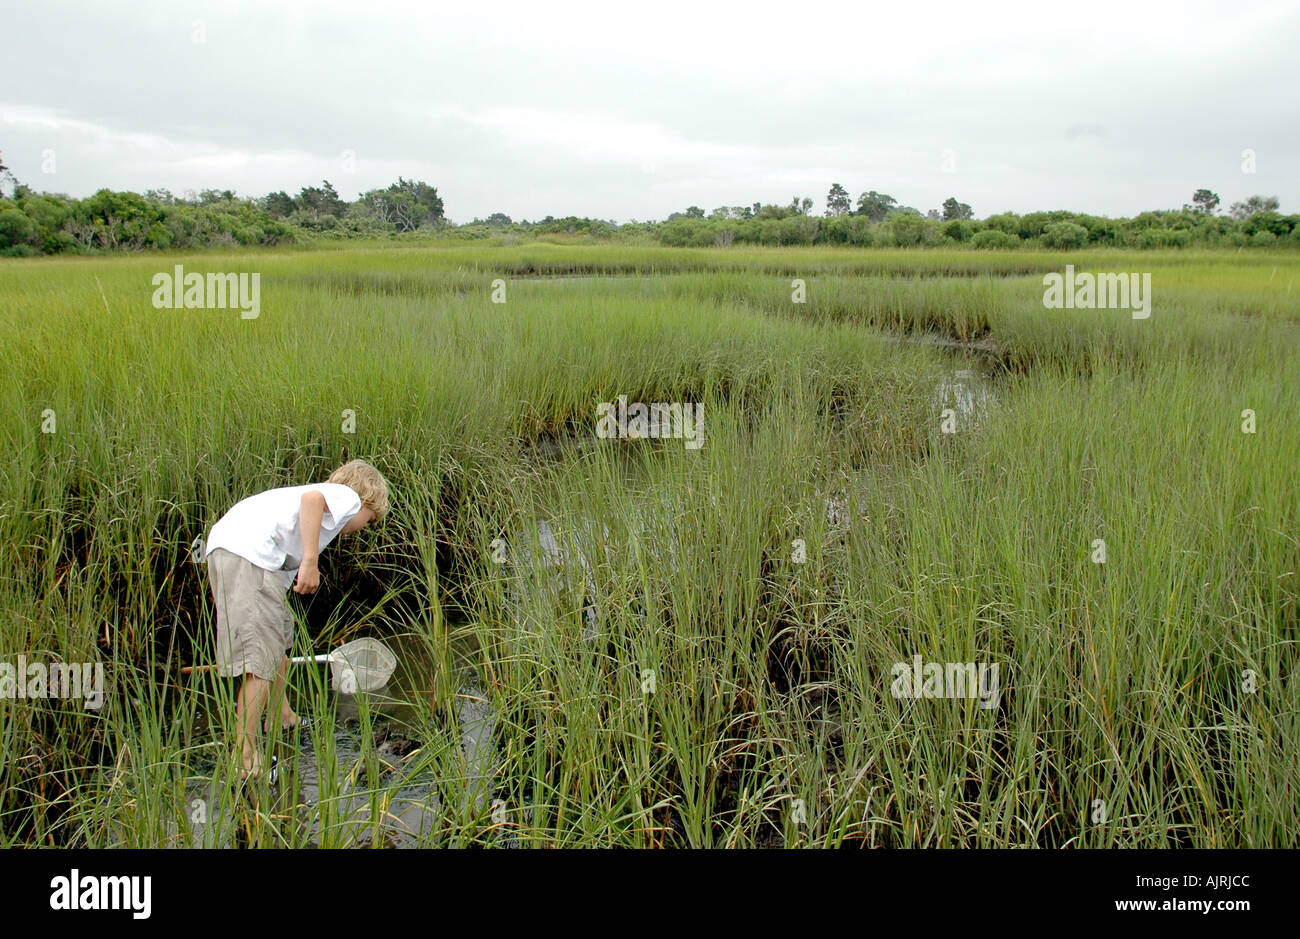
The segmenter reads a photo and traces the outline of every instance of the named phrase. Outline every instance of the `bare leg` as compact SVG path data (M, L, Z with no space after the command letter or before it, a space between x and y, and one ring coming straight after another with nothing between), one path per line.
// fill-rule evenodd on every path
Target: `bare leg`
M298 718L295 712L290 707L286 691L287 671L290 663L287 654L282 660L278 673L271 686L270 691L269 707L263 725L264 730L271 732L272 714L278 709L280 716L280 729L289 729L298 723Z
M258 775L261 771L261 755L257 743L257 727L269 695L269 682L251 673L246 673L237 700L237 715L238 741L236 745L240 750L243 764L245 777Z

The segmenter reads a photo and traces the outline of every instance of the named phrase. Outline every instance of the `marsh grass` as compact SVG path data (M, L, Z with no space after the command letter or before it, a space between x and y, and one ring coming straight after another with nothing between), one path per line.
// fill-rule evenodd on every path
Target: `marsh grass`
M1153 315L1043 309L1041 274L1063 267L1064 255L1022 253L631 249L529 246L9 262L0 268L0 325L12 339L0 410L8 458L0 469L0 660L104 661L110 700L98 713L73 700L0 699L0 843L44 845L993 846L1295 846L1297 817L1296 572L1300 562L1294 458L1299 446L1296 262L1255 253L1096 253L1068 258L1079 269L1153 271ZM381 634L404 650L393 700L340 698L322 668L294 670L294 703L319 721L306 744L265 742L281 760L281 784L241 786L231 760L232 686L177 670L211 655L206 575L189 548L232 503L255 490L316 480L357 455L379 464L394 488L390 520L326 552L326 587L299 610L298 652L325 650L358 634ZM194 269L262 272L262 313L152 309L149 276L176 261ZM617 398L704 403L706 446L693 452L679 440L595 440L594 405ZM1002 690L995 708L972 698L894 698L889 668L918 654L928 661L998 663ZM962 363L940 347L889 340L934 335L973 344L996 389L987 414L943 434L936 390ZM543 529L554 534L564 565L544 563ZM807 278L807 303L791 303L792 278ZM507 280L507 303L491 302L494 278ZM1257 433L1241 432L1245 408L1256 412Z

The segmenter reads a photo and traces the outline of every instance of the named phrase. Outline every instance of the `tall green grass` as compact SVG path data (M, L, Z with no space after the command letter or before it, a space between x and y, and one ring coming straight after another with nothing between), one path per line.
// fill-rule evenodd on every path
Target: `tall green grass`
M1296 842L1296 483L1297 265L1282 257L1202 252L1079 255L777 250L716 251L529 246L9 262L0 267L0 323L14 348L0 383L0 426L9 455L0 474L0 658L106 662L110 702L98 713L70 701L0 700L0 844L445 845L1293 846ZM301 609L300 652L369 632L401 641L400 703L339 701L318 669L295 671L295 700L320 721L308 744L275 744L286 774L279 789L240 789L229 755L233 722L229 685L176 672L210 656L213 610L189 548L234 501L262 488L314 481L353 456L379 464L395 490L390 520L326 552L327 589ZM1081 270L1153 271L1154 312L1043 310L1041 276L1069 261ZM262 273L262 313L152 309L150 276L173 265ZM680 440L598 441L590 436L597 402L702 401L706 446L692 452ZM998 663L1001 701L894 698L889 668L918 654L928 661ZM993 405L944 434L938 388L952 370L984 367L992 374ZM565 551L560 570L539 560L543 521ZM976 356L896 339L931 335L973 345ZM489 714L491 747L466 748ZM404 755L385 750L384 734L416 742ZM807 303L792 302L793 278L806 279ZM1240 430L1245 408L1256 412L1256 434ZM506 281L506 303L492 303L494 279Z

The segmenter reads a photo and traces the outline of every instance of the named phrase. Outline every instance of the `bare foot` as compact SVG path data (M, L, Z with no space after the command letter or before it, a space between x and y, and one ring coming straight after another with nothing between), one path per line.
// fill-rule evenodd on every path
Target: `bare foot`
M250 743L245 743L242 752L242 765L240 771L241 779L254 779L260 776L262 772L262 764L261 755L257 748Z
M287 703L282 706L280 718L282 730L289 730L296 726L300 723L300 719ZM263 730L268 733L271 731L269 717L263 721Z

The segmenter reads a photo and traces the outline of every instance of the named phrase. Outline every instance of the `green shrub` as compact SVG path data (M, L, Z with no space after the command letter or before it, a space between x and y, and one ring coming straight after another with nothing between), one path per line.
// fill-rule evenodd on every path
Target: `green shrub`
M798 215L778 220L780 244L785 245L810 245L814 243L820 227L820 220L814 217Z
M1148 228L1139 232L1135 240L1135 244L1138 248L1149 249L1168 247L1171 241L1169 232L1162 228Z
M696 247L707 247L718 246L719 242L719 233L720 229L713 223L705 223L705 224L697 226L692 237L691 246Z
M871 224L868 218L855 215L844 215L827 219L823 222L818 240L820 243L841 244L860 246L872 245Z
M848 237L848 243L859 246L868 247L876 243L876 239L873 233L873 227L869 220L860 216L854 216L847 227ZM1296 232L1300 232L1299 227Z
M946 237L958 243L964 243L971 240L975 232L971 222L954 218L943 225L943 232Z
M1021 239L1026 241L1033 239L1041 238L1048 227L1062 222L1079 223L1080 216L1076 213L1066 210L1032 212L1018 218L1018 228L1012 230L1019 235Z
M1122 228L1115 220L1090 216L1080 216L1076 222L1088 230L1088 245L1095 245L1117 246L1123 244Z
M36 224L38 231L37 242L41 251L51 253L62 250L63 244L61 228L71 214L69 207L60 199L48 196L33 196L21 200L22 211ZM68 236L68 240L75 244L75 240Z
M666 222L659 226L658 237L663 244L674 247L684 247L689 246L693 243L696 226L692 221L679 219L671 222Z
M758 239L760 244L771 246L777 246L780 242L780 224L779 220L773 219L765 219L758 222Z
M894 244L903 247L914 246L923 242L927 228L926 221L922 216L909 214L899 214L890 218L887 223L889 234Z
M1041 237L1042 244L1046 247L1054 249L1076 249L1085 245L1088 240L1088 229L1072 222L1061 221L1048 224L1044 227Z
M995 228L990 228L975 233L971 240L972 247L979 249L1013 249L1020 245L1020 240L1018 236Z
M1278 237L1287 237L1292 229L1292 224L1289 218L1281 215L1275 211L1263 211L1255 214L1244 220L1241 225L1242 232L1248 236L1252 237L1260 232L1268 232Z
M982 222L986 230L990 229L1013 235L1019 238L1020 222L1020 216L1014 213L1003 213L990 216Z
M8 248L20 245L26 245L37 236L37 226L25 213L16 207L10 206L0 210L0 248Z

